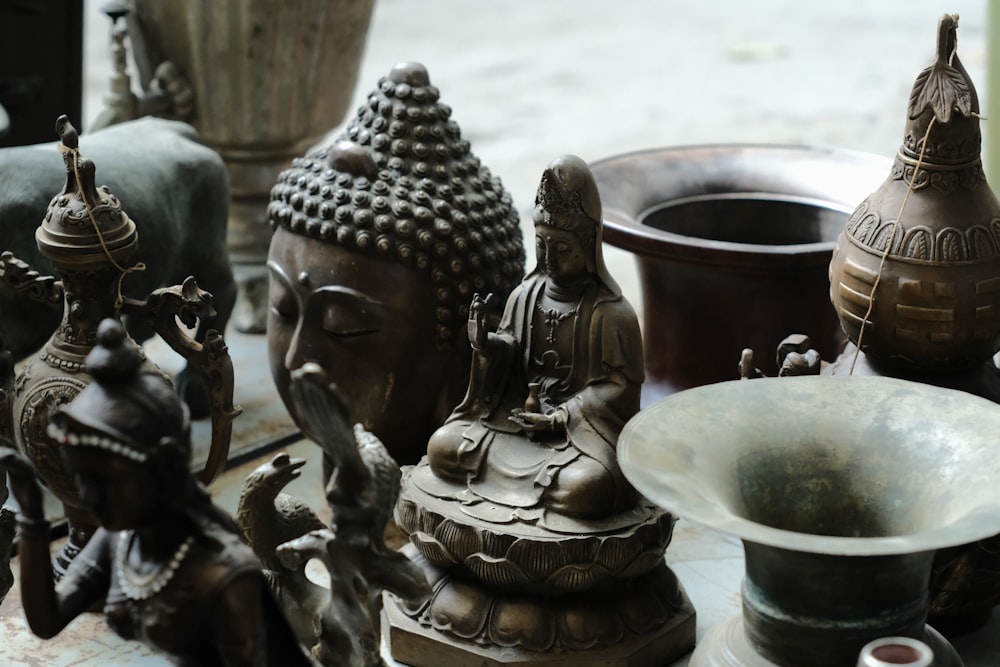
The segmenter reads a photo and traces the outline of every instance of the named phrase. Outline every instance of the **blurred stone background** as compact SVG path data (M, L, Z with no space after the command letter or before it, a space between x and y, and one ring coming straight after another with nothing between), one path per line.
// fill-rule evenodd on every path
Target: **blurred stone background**
M422 61L474 151L512 193L527 232L536 184L546 164L559 153L574 153L589 161L637 149L685 144L749 142L835 146L893 156L901 140L906 105L913 80L933 59L938 18L944 13L959 13L958 53L977 86L985 111L988 7L985 0L845 0L817 3L782 0L692 2L653 0L572 0L464 2L460 0L377 0L351 114L397 61ZM84 125L96 116L108 81L110 21L100 12L101 0L86 0ZM641 308L630 254L608 248L609 265L635 307ZM331 134L336 134L343 119L330 118ZM531 267L534 243L526 243Z

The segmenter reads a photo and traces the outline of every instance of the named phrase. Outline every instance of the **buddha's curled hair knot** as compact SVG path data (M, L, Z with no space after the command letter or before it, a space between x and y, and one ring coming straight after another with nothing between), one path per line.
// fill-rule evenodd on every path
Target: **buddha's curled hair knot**
M464 334L470 287L506 296L524 274L524 251L519 222L510 194L470 150L447 106L439 102L439 91L431 84L425 67L417 63L401 63L383 78L337 141L295 160L272 189L268 212L270 225L401 263L428 276L442 276L449 289L440 292L435 307L448 314L438 318L437 335L440 347L447 347Z

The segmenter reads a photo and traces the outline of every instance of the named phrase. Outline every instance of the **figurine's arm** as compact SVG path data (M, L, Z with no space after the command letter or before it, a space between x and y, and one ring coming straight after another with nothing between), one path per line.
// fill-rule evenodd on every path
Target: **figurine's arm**
M44 639L54 637L71 621L84 612L107 592L107 586L93 580L107 577L106 567L100 563L105 559L99 554L100 540L93 540L77 557L79 564L75 560L58 590L55 584L50 559L49 525L44 516L41 490L29 461L16 451L10 450L0 455L0 467L6 468L10 481L10 489L20 508L17 520L20 529L19 556L22 603L26 620L33 633Z
M590 413L611 412L627 418L638 409L639 386L632 382L618 369L606 370L608 376L600 381L589 384L571 399L565 402L560 408L567 414L567 420L573 421L575 417Z
M590 379L577 393L559 406L572 430L575 424L581 424L585 421L595 425L601 424L602 437L614 445L622 425L638 411L643 377L642 341L637 320L630 306L623 300L600 303L595 311L590 330Z

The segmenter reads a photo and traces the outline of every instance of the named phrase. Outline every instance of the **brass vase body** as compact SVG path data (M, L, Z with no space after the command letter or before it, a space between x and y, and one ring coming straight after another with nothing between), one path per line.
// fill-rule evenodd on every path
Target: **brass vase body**
M896 370L952 373L972 368L990 359L1000 344L1000 203L987 183L981 161L981 137L978 96L972 81L956 53L957 16L945 15L938 26L937 60L918 75L910 95L903 140L885 182L856 208L838 240L830 266L830 295L846 334L874 363Z
M60 573L99 525L98 519L89 512L80 499L72 471L63 460L59 450L64 446L47 435L50 414L56 407L70 403L92 380L84 368L84 360L96 343L97 327L103 319L116 316L114 310L115 293L119 271L111 265L89 270L60 270L65 292L64 320L41 350L27 360L16 377L12 403L12 419L16 444L29 458L48 487L62 504L70 526L70 538L65 549L56 558L56 570ZM143 372L159 372L155 365L146 358Z
M871 293L885 254L876 296L864 333L862 349L870 359L887 367L908 370L953 372L968 369L989 359L1000 343L1000 205L985 178L979 157L954 164L942 162L945 146L929 147L918 170L916 166L920 153L903 146L886 181L856 208L836 244L830 266L830 296L847 336L856 343L871 302Z

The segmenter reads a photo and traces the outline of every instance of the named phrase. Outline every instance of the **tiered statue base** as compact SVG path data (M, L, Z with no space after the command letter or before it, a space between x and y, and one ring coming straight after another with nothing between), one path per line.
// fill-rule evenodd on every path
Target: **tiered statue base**
M577 522L549 517L544 521L520 519L517 511L506 512L495 504L487 508L456 485L438 480L424 463L405 472L395 520L412 538L404 552L425 571L433 590L431 599L412 609L387 596L383 620L393 659L418 667L437 667L441 665L482 665L630 667L667 663L690 651L695 641L695 612L678 580L662 559L672 533L673 517L644 502L623 514L596 522Z

